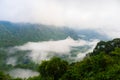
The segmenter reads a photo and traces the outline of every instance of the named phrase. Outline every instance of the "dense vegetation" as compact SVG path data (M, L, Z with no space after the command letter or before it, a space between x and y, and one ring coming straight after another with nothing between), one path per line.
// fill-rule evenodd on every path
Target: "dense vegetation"
M105 41L103 45L103 41L98 43L98 44L92 53L91 53L85 57L83 61L78 62L70 64L67 64L69 63L65 61L55 57L48 61L44 61L39 65L38 70L40 73L40 75L38 76L27 79L28 80L120 80L120 43L120 39L114 39L114 40L106 42ZM2 74L4 73L0 73L0 76L1 74L3 78L9 78L9 76L5 77L6 76ZM102 49L100 48L101 46L102 48ZM104 49L103 47L104 44ZM110 45L111 43L111 47ZM98 47L99 45L99 49ZM19 78L18 80L20 80Z

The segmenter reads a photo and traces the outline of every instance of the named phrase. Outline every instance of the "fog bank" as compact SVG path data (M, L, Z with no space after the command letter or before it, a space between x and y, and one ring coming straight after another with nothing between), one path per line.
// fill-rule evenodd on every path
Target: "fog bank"
M8 72L10 75L11 76L15 78L27 78L35 76L38 76L39 74L39 73L28 69L24 69L16 68L18 69L14 69Z
M46 60L47 60L54 56L67 56L69 60L69 58L70 58L76 61L77 60L81 60L83 58L84 58L87 53L92 51L93 49L96 45L98 41L98 40L87 41L83 40L79 39L81 40L73 40L72 38L68 37L68 38L64 40L52 41L35 42L29 42L21 46L15 46L14 49L25 51L29 50L31 52L26 55L29 56L34 62L39 63L41 62L39 61ZM74 54L77 55L73 57L72 55ZM81 59L79 58L81 57Z

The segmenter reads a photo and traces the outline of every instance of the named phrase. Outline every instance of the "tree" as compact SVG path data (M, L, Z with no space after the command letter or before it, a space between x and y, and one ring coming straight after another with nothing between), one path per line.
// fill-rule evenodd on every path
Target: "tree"
M11 77L9 75L5 74L4 73L0 71L0 80L11 80Z
M57 80L67 71L68 67L68 62L65 61L60 59L61 58L53 57L51 60L47 61L43 61L39 67L39 71L42 77L45 78L51 78L53 80Z

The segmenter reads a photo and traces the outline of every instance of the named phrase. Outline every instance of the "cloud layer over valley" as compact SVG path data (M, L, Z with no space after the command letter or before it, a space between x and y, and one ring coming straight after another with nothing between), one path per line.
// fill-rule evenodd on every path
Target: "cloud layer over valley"
M43 60L47 60L54 56L58 56L64 58L65 56L69 59L73 61L75 61L83 59L88 52L92 51L98 41L98 40L87 41L83 40L73 40L72 38L68 37L68 38L64 40L52 41L35 42L29 42L21 46L17 46L12 49L13 50L29 51L31 51L27 54L25 55L29 57L35 62L38 63Z

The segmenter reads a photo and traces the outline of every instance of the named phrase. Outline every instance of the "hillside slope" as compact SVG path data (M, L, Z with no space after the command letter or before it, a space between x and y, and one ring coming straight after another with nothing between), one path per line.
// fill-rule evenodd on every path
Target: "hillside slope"
M27 42L34 42L41 41L56 40L60 40L65 39L69 36L74 39L76 40L77 39L91 40L91 39L108 40L109 38L105 35L103 35L98 32L94 30L85 29L81 30L77 29L79 30L72 29L67 27L58 27L46 25L38 24L22 23L14 23L7 21L0 21L0 47L6 47L19 45L23 44Z
M55 27L51 26L42 25L38 24L22 23L13 23L5 21L0 21L0 46L12 46L22 44L30 41L34 42L39 41L47 41L52 39L53 40L57 40L64 39L69 36L73 38L74 39L78 39L78 37L76 33L72 29L64 27L64 28Z

